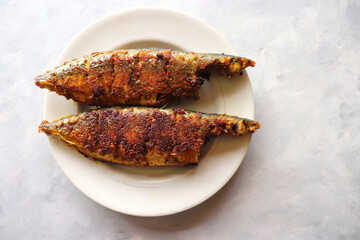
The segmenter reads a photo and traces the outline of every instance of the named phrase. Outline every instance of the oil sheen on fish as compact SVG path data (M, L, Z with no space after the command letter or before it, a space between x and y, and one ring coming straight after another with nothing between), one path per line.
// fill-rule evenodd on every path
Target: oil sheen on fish
M255 65L254 61L245 58L220 54L205 54L158 49L131 49L94 53L88 56L67 62L62 65L35 78L35 84L41 88L46 88L75 101L90 105L106 107L120 105L162 106L171 99L184 99L188 98L196 100L199 96L200 87L209 77L211 72L218 72L229 77L240 74L246 67Z
M195 165L197 165L201 146L210 138L221 134L240 135L254 133L261 125L254 121L234 116L186 111L182 109L167 109L136 107L114 107L94 110L60 119L53 122L43 121L38 130L63 141L84 155L92 159L108 162L134 166Z

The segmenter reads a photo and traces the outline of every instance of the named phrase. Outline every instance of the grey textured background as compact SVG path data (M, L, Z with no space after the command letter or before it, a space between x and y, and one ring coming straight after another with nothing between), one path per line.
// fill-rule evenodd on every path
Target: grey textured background
M0 97L1 166L0 171L0 239L224 239L360 239L360 233L360 23L360 1L268 1L264 0L242 1L193 0L189 1L30 1L0 0ZM171 216L155 218L143 218L128 216L108 210L89 199L73 186L58 167L51 153L45 136L37 133L37 126L43 119L44 92L33 85L33 77L54 65L65 46L85 27L104 15L120 10L143 6L165 7L182 11L205 21L219 31L241 55L257 60L257 67L248 71L253 85L256 104L256 119L262 123L262 129L254 136L246 158L237 173L223 189L206 202L188 211Z

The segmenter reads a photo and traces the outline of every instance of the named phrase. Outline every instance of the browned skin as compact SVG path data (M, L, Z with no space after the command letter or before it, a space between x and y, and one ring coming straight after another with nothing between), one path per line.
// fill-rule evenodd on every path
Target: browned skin
M93 159L133 166L193 165L197 165L201 146L211 137L222 134L241 135L255 132L261 125L254 121L237 117L217 114L207 114L196 112L186 111L182 109L165 109L134 107L122 108L115 108L99 109L60 119L51 123L44 121L40 126L38 130L63 141L86 156Z
M35 78L35 84L41 88L46 88L75 101L91 105L100 106L129 105L161 106L171 99L181 99L190 98L195 100L199 98L199 90L204 81L209 78L211 72L216 72L224 74L229 77L241 74L244 68L255 65L255 61L240 57L217 54L204 54L157 49L130 50L124 50L95 53L85 57L73 60L62 65Z

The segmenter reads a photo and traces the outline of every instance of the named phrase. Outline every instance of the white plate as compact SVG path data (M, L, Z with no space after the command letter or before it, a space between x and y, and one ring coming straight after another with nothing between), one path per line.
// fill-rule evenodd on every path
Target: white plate
M237 170L245 155L250 142L251 136L236 137L222 136L203 147L199 165L195 168L183 167L137 168L105 164L89 160L59 141L49 138L51 149L60 167L73 184L91 199L108 208L127 214L141 216L157 216L173 214L190 208L204 201L221 189ZM119 12L102 18L80 33L67 47L62 54L57 64L94 52L124 48L136 48L151 47L168 48L207 53L223 53L237 55L235 51L225 39L209 25L197 19L175 11L164 9L145 8ZM244 75L228 79L222 76L213 75L202 87L199 101L186 101L175 106L206 112L226 113L254 119L254 103L252 89L248 75L244 71ZM79 105L53 93L47 93L45 100L45 119L52 120L70 114L75 114L86 109L84 105Z

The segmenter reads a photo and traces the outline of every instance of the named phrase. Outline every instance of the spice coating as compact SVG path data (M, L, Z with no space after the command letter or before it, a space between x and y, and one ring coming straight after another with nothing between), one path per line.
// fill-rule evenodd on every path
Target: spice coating
M208 114L177 109L165 109L136 107L112 108L98 109L60 119L50 123L44 120L39 127L39 131L60 139L86 156L97 160L135 166L193 165L197 165L201 146L210 138L221 134L242 135L255 132L261 125L257 122L239 117L216 114Z
M131 49L94 53L88 56L67 62L62 65L35 78L35 84L41 88L46 88L75 101L91 105L107 107L117 105L132 105L159 106L163 105L171 99L198 99L201 85L209 78L211 72L216 72L224 74L229 77L240 74L246 67L255 65L254 61L245 58L220 54L206 54L187 52L183 52L161 49Z

